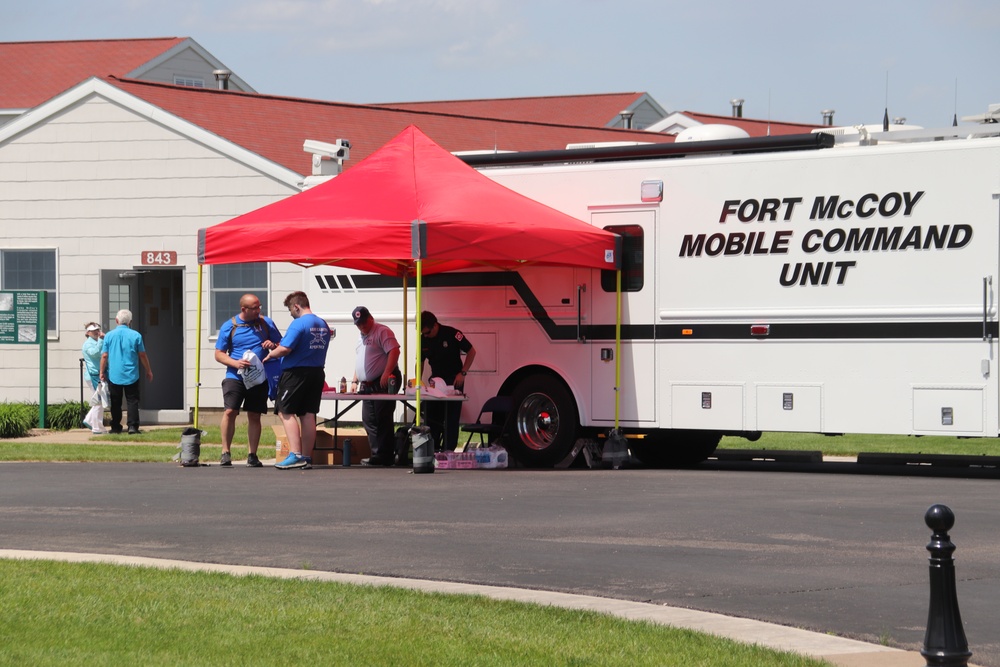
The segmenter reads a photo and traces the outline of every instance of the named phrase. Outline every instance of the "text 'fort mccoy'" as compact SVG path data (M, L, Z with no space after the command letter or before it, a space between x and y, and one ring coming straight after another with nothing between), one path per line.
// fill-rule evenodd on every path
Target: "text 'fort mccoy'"
M679 257L715 257L785 255L797 245L805 255L815 257L814 261L783 263L778 280L782 286L843 285L857 264L856 254L887 252L944 250L960 249L969 244L973 235L972 226L965 224L927 225L886 224L890 218L909 218L924 196L924 191L911 192L892 192L882 195L870 193L853 200L840 195L818 196L809 204L799 197L725 200L718 223L725 224L741 223L745 224L793 222L808 210L808 221L831 221L842 224L832 228L811 228L804 232L797 229L756 229L752 231L733 231L710 234L688 234L682 238Z

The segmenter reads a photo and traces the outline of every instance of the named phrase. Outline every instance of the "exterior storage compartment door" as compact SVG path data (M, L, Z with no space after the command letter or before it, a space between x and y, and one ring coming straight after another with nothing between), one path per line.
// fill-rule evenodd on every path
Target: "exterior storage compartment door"
M814 432L823 432L822 415L822 388L818 386L790 385L756 385L756 395L757 429L761 431Z
M974 387L967 388L957 387L915 387L913 391L913 429L919 433L933 433L982 436L989 434L984 433L985 396L983 389Z

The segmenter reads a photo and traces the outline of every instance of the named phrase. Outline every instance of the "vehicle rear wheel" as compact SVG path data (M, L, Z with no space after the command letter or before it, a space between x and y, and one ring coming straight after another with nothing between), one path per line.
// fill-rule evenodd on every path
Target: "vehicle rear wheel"
M544 374L537 374L528 377L517 384L512 393L515 412L512 421L512 436L510 440L511 455L527 467L551 467L566 457L575 443L578 424L578 414L572 396L563 383L553 376Z
M629 440L630 448L633 454L646 465L654 467L683 467L697 464L709 457L715 450L721 439L721 433L706 431L664 430L650 434L640 440Z

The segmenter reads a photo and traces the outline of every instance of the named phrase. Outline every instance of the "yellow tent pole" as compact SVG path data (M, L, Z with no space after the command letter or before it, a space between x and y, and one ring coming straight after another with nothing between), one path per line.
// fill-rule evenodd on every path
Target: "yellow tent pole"
M621 287L621 269L618 269L616 280L616 329L615 360L615 429L619 429L620 401L621 365L621 330L622 310Z
M202 289L203 265L199 264L198 268L197 291L197 328L196 347L195 370L195 388L193 425L197 430L199 423L200 378L201 343L202 321Z
M417 342L416 346L415 385L416 406L415 425L420 427L421 403L421 372L422 370L420 361L421 351L421 338L422 334L421 329L422 325L421 318L422 309L421 300L422 296L421 292L422 288L422 260L418 259L416 262L416 332Z

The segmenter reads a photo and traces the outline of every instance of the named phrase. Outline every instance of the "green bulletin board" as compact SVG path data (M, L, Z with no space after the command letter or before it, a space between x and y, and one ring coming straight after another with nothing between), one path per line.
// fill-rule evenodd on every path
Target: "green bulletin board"
M39 428L44 428L47 416L47 344L46 291L0 291L0 344L30 344L39 345Z
M44 337L45 331L41 327L42 310L41 293L36 291L1 291L0 296L0 344L38 344L40 336Z

